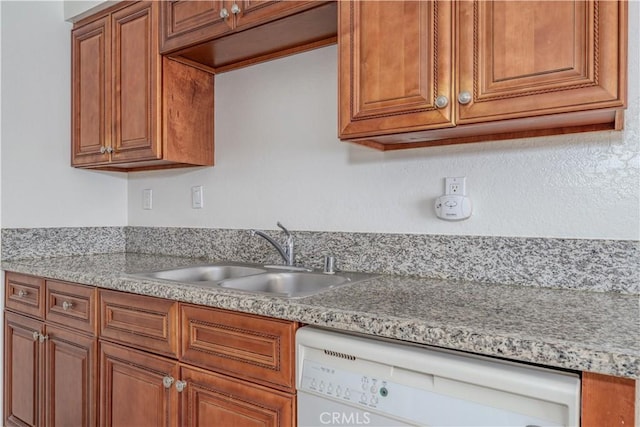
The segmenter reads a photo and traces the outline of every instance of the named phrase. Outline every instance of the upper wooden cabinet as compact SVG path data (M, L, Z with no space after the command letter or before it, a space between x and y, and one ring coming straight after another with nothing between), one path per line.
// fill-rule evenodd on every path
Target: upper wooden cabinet
M340 133L343 137L437 128L453 126L452 108L450 102L441 109L436 106L438 96L449 96L452 90L453 65L450 60L452 56L452 2L409 1L405 2L373 2L340 2L340 58Z
M528 1L339 2L339 37L340 137L384 150L412 147L615 128L621 126L622 111L626 102L626 47L627 13L625 1L578 0L550 2Z
M241 29L260 24L312 6L314 2L310 1L296 1L246 0L242 1L216 0L197 1L189 0L179 0L163 2L161 12L162 31L161 52L165 52L184 47L214 38L236 29Z
M154 2L137 2L79 24L72 32L72 166L119 170L131 170L194 165L213 165L213 77L210 73L161 57L158 50L158 4Z
M207 66L217 72L225 71L265 60L271 59L335 42L337 31L337 6L335 2L327 1L318 1L224 0L181 0L161 2L161 30L160 51L164 54L168 54Z

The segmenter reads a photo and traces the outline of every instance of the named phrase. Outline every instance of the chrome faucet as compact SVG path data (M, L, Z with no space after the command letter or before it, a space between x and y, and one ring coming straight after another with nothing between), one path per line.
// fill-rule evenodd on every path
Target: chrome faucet
M285 265L292 266L294 265L295 259L294 246L293 237L289 231L278 221L277 226L283 230L287 237L286 242L284 246L276 241L271 237L262 231L253 229L250 231L252 236L257 235L267 240L279 253L283 259L285 263Z

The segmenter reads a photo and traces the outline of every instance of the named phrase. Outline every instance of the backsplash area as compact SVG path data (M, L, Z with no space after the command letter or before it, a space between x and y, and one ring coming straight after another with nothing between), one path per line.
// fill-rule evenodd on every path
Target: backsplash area
M296 247L296 263L320 269L324 255L335 255L340 269L347 270L492 283L640 294L640 243L636 241L505 237L323 232L294 231ZM266 263L282 263L276 251L261 238L251 236L248 230L192 228L138 227L87 227L81 228L2 229L2 259L14 259L121 252L156 254L192 257L213 260L229 260ZM281 231L268 231L277 240L282 239Z

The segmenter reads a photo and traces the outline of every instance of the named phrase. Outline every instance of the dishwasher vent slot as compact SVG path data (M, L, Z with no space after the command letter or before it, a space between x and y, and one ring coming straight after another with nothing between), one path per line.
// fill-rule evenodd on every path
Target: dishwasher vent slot
M344 353L342 353L325 349L323 350L325 354L329 356L348 360L355 361L357 357Z

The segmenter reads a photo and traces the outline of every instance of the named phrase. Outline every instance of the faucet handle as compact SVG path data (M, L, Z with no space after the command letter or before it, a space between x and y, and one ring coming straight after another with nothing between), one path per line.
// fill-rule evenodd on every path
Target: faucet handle
M323 272L326 274L333 274L337 271L336 264L336 258L333 256L325 256L324 259L324 267Z

